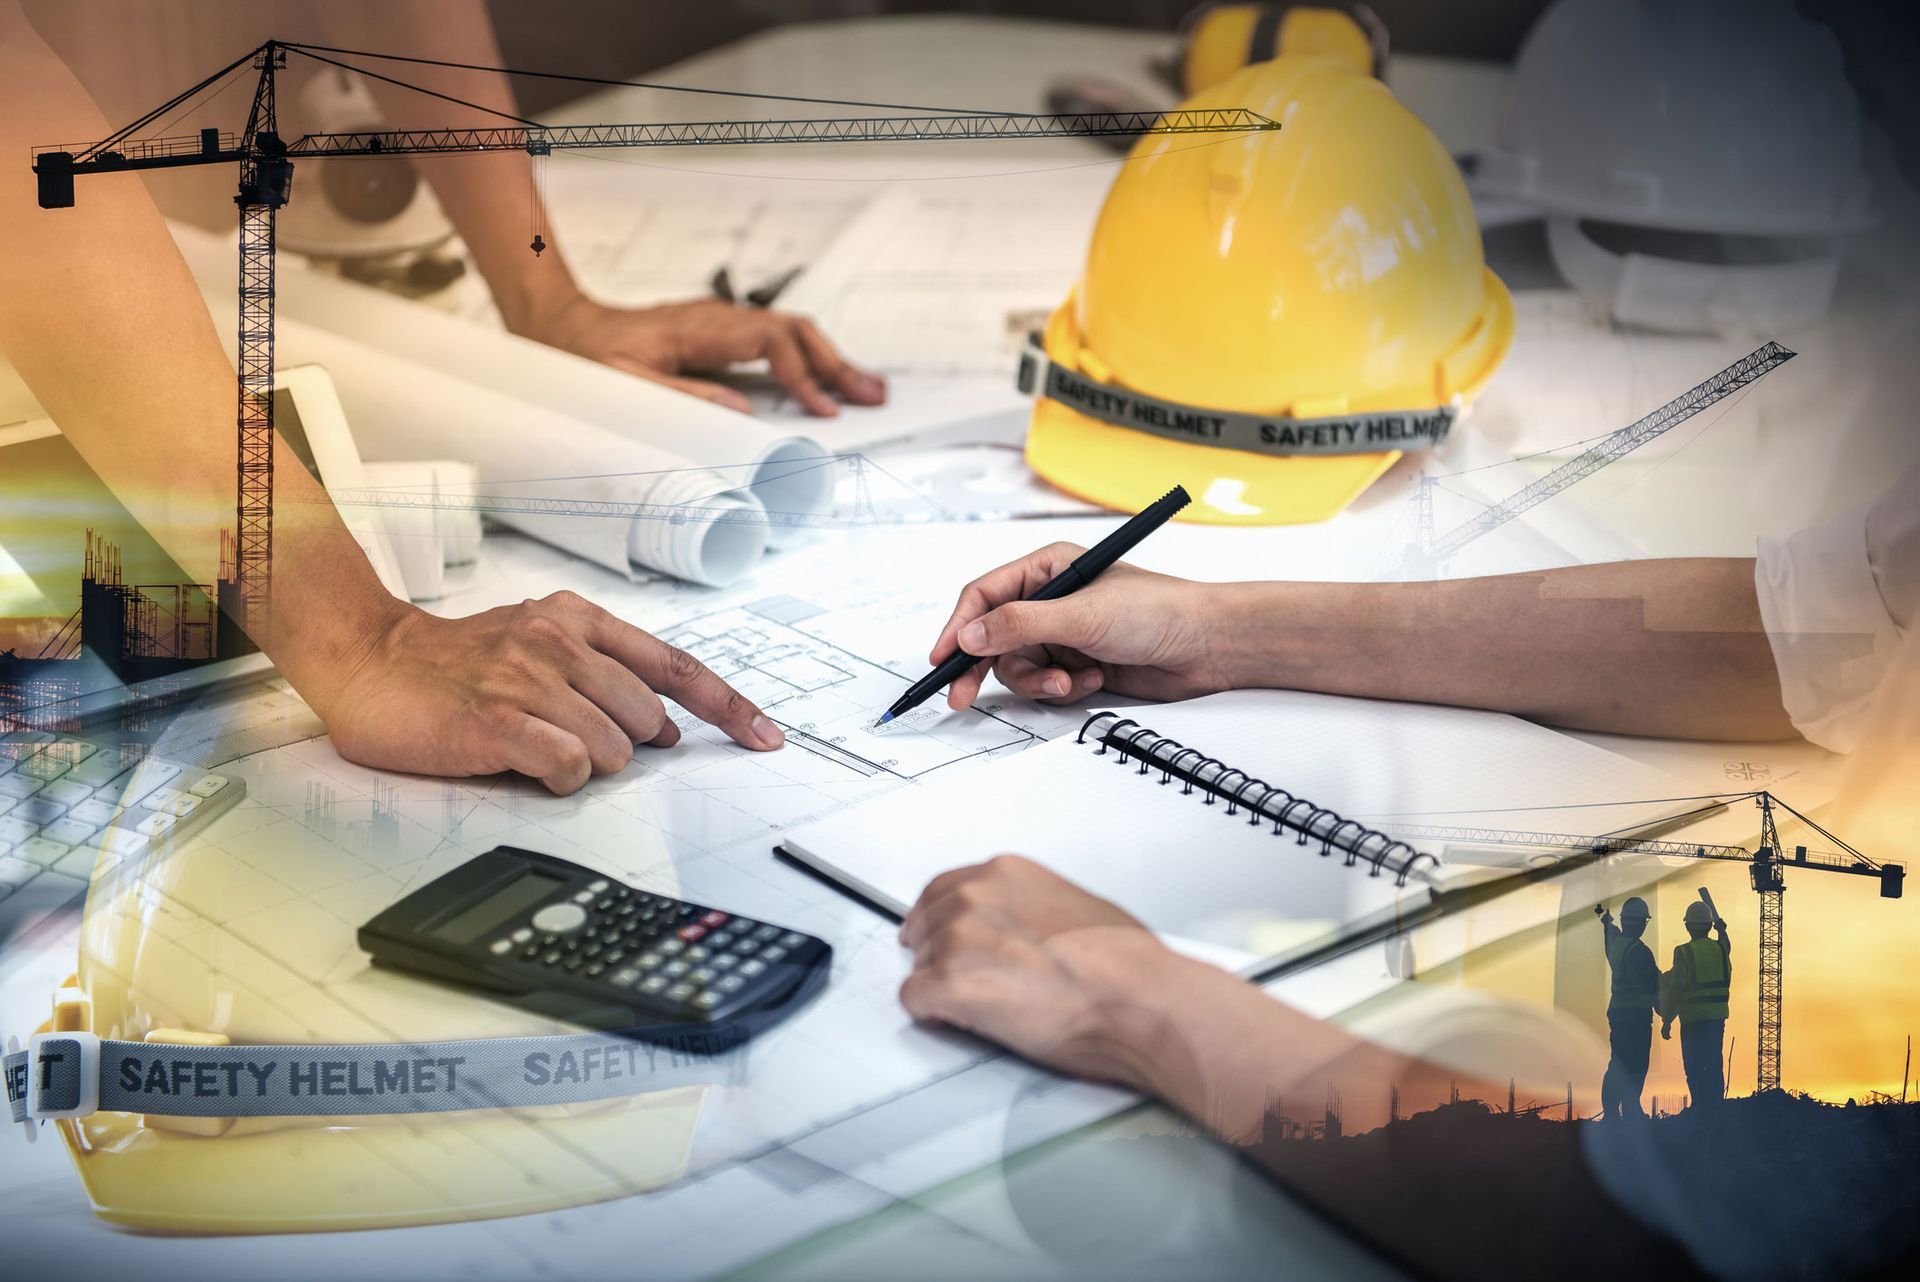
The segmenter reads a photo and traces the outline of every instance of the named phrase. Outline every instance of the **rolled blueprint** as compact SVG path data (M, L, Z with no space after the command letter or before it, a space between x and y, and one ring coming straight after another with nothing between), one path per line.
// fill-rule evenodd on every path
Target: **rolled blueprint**
M769 526L758 500L723 476L588 422L484 388L324 329L281 317L277 325L276 362L282 368L317 363L329 373L363 457L374 463L406 459L458 458L473 463L479 480L472 495L458 495L443 489L379 489L345 499L385 510L384 504L449 504L473 510L629 577L636 565L716 587L735 582L753 570L767 548ZM211 290L208 296L231 339L232 313Z
M832 509L838 468L831 454L818 442L583 358L328 275L283 263L276 282L280 317L318 326L429 369L598 427L643 449L678 459L679 465L706 468L751 494L773 517L768 531L774 544L792 541ZM236 267L232 240L176 226L175 233L204 292L217 290L231 312ZM548 473L551 441L530 432L520 441L521 456L512 476ZM611 465L583 468L582 474L616 471Z

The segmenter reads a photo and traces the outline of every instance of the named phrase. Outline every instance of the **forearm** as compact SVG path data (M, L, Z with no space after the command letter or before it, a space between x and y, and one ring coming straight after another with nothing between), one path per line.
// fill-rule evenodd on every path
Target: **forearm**
M1389 584L1266 583L1222 585L1215 610L1225 676L1235 686L1284 688L1494 709L1559 726L1655 736L1718 739L1782 739L1796 733L1782 705L1772 651L1760 618L1750 559L1702 559L1625 562L1477 579Z
M1318 1103L1330 1079L1346 1092L1387 1094L1395 1086L1408 1098L1443 1097L1452 1085L1488 1090L1488 1084L1372 1043L1334 1024L1302 1013L1253 985L1211 966L1173 955L1144 934L1133 955L1114 961L1129 972L1125 986L1108 990L1126 994L1109 1003L1104 1034L1116 1081L1159 1098L1230 1142L1245 1145L1260 1141L1268 1115L1283 1101Z
M0 344L47 413L130 513L187 575L211 580L220 530L234 525L236 383L198 289L137 176L90 178L75 208L45 212L36 207L33 176L24 163L0 166L0 241L34 251L0 254ZM312 477L283 449L276 478L274 634L255 637L295 680L318 680L321 667L338 663L370 612L392 604ZM22 157L33 143L105 136L109 127L82 88L11 4L0 4L0 154Z
M508 327L519 333L579 291L548 227L542 235L550 247L537 257L529 248L536 222L545 223L533 182L532 159L523 151L412 158L464 241ZM337 0L323 10L330 38L342 45L485 67L503 65L487 8L477 0L423 4L395 4L388 0ZM367 84L391 126L511 127L509 116L520 116L508 78L498 73L399 63L367 63L381 73L475 105L471 108L373 79Z

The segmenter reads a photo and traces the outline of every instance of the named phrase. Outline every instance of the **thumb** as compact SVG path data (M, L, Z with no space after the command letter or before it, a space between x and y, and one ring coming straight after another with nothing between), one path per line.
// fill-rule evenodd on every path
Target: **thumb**
M1033 645L1057 645L1083 649L1093 645L1102 629L1093 610L1082 602L1064 600L1038 602L1018 601L1004 604L963 626L956 639L963 651L981 657L997 656Z

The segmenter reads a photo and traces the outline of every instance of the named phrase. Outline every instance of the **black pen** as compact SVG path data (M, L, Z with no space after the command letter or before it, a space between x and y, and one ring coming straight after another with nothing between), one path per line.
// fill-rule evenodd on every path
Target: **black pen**
M1177 486L1076 559L1069 566L1026 600L1045 601L1064 597L1084 587L1192 501L1183 487ZM877 724L883 725L914 708L968 671L980 658L959 650L914 684L882 715Z

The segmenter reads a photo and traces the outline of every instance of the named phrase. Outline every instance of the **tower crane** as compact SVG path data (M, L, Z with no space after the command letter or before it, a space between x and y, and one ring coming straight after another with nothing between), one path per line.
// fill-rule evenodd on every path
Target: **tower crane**
M1769 342L1638 420L1602 438L1590 448L1444 534L1436 536L1432 493L1440 478L1422 473L1416 497L1415 541L1408 554L1409 570L1432 572L1464 546L1540 504L1766 375L1797 354L1776 342Z
M305 158L480 153L527 154L538 162L556 150L713 145L1025 139L1264 132L1280 129L1280 123L1245 109L1049 114L943 111L904 115L547 127L537 121L486 108L509 123L502 126L307 134L289 139L280 133L275 80L291 53L438 97L448 96L334 59L331 54L435 65L433 61L270 39L112 135L94 144L37 148L33 160L41 208L70 208L79 176L222 164L238 166L239 253L237 583L247 616L256 623L267 614L271 564L274 408L275 222L277 211L290 201L295 162ZM207 127L190 136L135 138L136 134L249 62L259 74L245 126L238 135ZM531 247L537 255L546 246L537 229Z
M1872 860L1768 791L1714 797L1714 810L1729 802L1753 801L1761 813L1760 839L1753 852L1736 845L1690 843L1635 838L1630 835L1572 836L1557 833L1395 823L1388 828L1397 837L1524 847L1547 851L1563 851L1593 859L1624 853L1747 863L1750 883L1759 896L1757 1090L1779 1089L1782 1034L1784 873L1788 869L1831 872L1876 878L1882 898L1897 899L1903 896L1905 865ZM1784 810L1838 848L1838 852L1813 852L1798 844L1790 857L1782 847L1774 809Z

